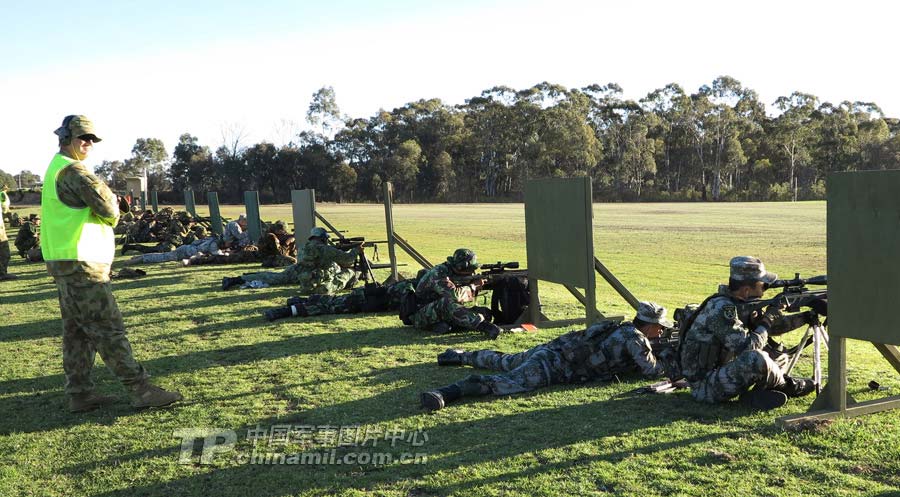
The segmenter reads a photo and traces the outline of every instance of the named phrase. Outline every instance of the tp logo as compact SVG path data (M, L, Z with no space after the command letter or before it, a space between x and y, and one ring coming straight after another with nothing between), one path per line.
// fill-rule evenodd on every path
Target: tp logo
M173 431L173 436L181 439L180 455L178 460L179 464L191 464L193 462L193 451L195 439L203 439L203 445L200 457L200 464L208 465L212 464L215 454L220 453L226 453L232 451L237 440L236 433L232 430L212 428L181 428Z

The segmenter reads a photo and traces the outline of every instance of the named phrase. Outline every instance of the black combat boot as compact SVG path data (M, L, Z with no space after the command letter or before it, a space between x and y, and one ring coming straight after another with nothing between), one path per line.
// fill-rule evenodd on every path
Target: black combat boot
M785 384L774 389L783 393L792 398L801 397L809 394L815 390L815 384L812 380L800 378L795 378L788 376L784 376Z
M126 242L126 243L123 244L121 251L121 255L126 255L126 252L130 250L131 250L131 245Z
M481 382L481 376L477 375L470 375L463 380L434 390L422 393L420 399L423 407L431 411L442 409L447 405L463 397L470 396L478 396L490 393L490 388Z
M770 410L784 405L787 401L787 395L783 392L777 390L773 390L758 388L740 394L739 400L742 404L752 409L761 410Z
M292 310L290 306L286 307L281 307L267 310L263 313L265 317L269 322L284 318L291 317L293 314Z
M489 307L481 306L473 306L471 309L472 311L481 315L484 317L485 321L489 322L493 322L493 316L492 311Z
M288 306L301 304L300 305L306 304L309 300L309 298L300 296L295 296L287 299L287 303L285 304Z
M285 307L272 309L265 312L265 316L270 322L278 319L290 317L308 317L308 312L306 307L300 304L296 304Z
M489 339L493 340L497 339L502 332L502 329L498 326L487 321L482 321L475 329L480 332L485 334Z
M450 403L462 397L462 390L457 384L452 384L433 390L422 393L420 397L422 407L430 411L440 410Z
M241 285L245 283L242 277L223 277L222 284L222 290L227 290L233 287Z
M462 358L465 351L460 349L448 349L437 356L437 361L438 365L443 366L456 366L463 365L463 361Z
M446 322L439 322L433 326L432 331L436 334L446 334L450 332L452 328L450 324Z

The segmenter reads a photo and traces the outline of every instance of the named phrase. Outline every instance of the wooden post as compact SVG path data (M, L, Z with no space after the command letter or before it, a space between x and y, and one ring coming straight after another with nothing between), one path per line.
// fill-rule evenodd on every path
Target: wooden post
M154 191L151 192L151 200L152 212L157 213L159 209L158 204L158 192L154 190Z
M398 274L396 253L395 246L396 241L395 239L392 210L392 184L386 181L383 185L383 195L388 248L391 270L391 275L390 277L392 281L398 281Z

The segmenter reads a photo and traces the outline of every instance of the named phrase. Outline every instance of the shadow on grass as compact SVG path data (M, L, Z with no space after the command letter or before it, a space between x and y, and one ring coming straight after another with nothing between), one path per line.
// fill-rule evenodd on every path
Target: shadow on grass
M418 482L415 495L465 494L482 486L601 461L617 463L638 453L651 454L676 448L710 444L723 437L739 436L742 432L718 433L684 437L674 441L656 442L639 434L647 428L667 425L679 419L678 414L669 414L669 404L691 400L666 397L656 399L657 407L648 413L647 399L631 398L514 413L472 420L448 422L427 430L428 440L421 446L413 446L405 442L392 446L386 443L373 447L334 447L338 458L353 452L389 452L396 457L405 452L427 453L426 464L391 464L385 467L335 464L307 466L235 464L234 459L229 460L230 466L173 480L99 494L104 497L167 495L173 487L188 495L219 494L271 497L295 494L298 490L331 493L352 488L368 491L383 485L398 484L398 494L414 480L442 473L453 474L462 467L475 469L475 477L462 482L429 485ZM629 448L599 454L567 456L564 461L536 464L527 468L481 478L477 477L476 465L496 463L522 455L560 448L610 437L627 437ZM395 417L414 416L407 402L398 403L391 393L332 407L347 412L367 401L374 405L385 404ZM177 441L173 440L171 449L145 451L114 458L116 462L162 456L177 458ZM731 408L707 410L707 416L718 421L745 414L743 409ZM246 438L249 426L238 430L238 451L248 454L253 443ZM112 460L70 467L65 470L74 474L111 464ZM291 418L278 417L259 421L261 427L291 423ZM268 449L263 442L256 442L259 452L279 452L279 447ZM335 413L323 408L315 416L330 420ZM470 402L449 409L466 409ZM365 422L364 413L356 422ZM516 397L522 399L542 393ZM321 452L328 453L332 448L324 448Z
M168 374L194 372L202 369L278 359L301 354L307 355L325 352L341 352L351 358L357 350L369 347L381 348L413 343L417 339L414 335L395 328L382 328L370 330L341 331L330 333L317 333L293 336L285 339L193 352L176 356L161 357L141 362L153 376L163 376ZM53 398L58 405L52 409L60 410L66 401L62 390L65 380L63 373L38 377L7 380L0 382L0 391L8 394L21 393L11 398L21 409L39 412L47 407L43 405L45 398ZM12 432L31 432L58 428L81 423L77 417L38 417L24 418L13 416L8 411L5 423L0 423L0 434L8 434ZM194 328L186 333L203 334L213 331L224 332L222 322ZM230 324L239 327L260 320L256 315ZM383 371L379 370L376 376L391 373L390 369ZM39 398L40 402L34 405L31 401ZM140 361L140 349L135 354ZM364 403L359 403L360 409L364 409Z

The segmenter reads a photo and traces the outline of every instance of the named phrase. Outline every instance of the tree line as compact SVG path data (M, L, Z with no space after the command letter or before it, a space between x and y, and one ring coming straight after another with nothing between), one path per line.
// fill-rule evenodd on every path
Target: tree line
M289 202L291 189L315 188L318 199L334 201L378 201L383 181L393 182L397 201L456 202L521 200L524 183L532 178L591 176L597 201L725 200L795 200L824 198L826 176L828 172L900 168L900 120L886 117L876 103L843 101L837 105L797 91L772 103L776 115L770 115L755 91L724 75L690 94L676 83L654 90L638 101L624 99L622 88L614 83L572 89L546 82L521 90L498 85L458 105L448 105L437 99L419 100L363 119L342 115L331 86L314 92L306 117L312 129L298 133L283 147L267 142L244 144L241 129L223 133L223 144L214 151L187 132L181 136L169 158L160 139L138 139L128 160L104 162L95 171L115 187L124 189L124 178L147 168L151 189L218 191L222 201L239 201L244 190L258 190L265 202Z

